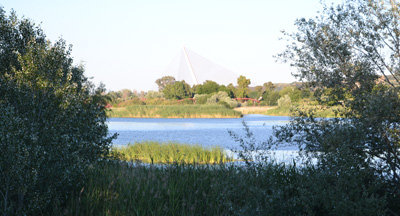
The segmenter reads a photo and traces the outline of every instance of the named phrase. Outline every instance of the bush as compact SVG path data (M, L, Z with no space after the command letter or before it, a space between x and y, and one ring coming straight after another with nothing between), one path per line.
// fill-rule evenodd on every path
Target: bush
M81 188L85 169L100 158L108 153L112 137L107 138L108 132L106 122L104 88L95 88L83 74L83 67L73 66L70 51L62 40L52 44L47 41L41 29L36 26L26 19L19 19L13 13L8 17L0 7L0 84L0 195L0 211L2 215L35 215L50 214L58 209L73 192Z
M277 104L278 102L278 107L282 107L287 108L291 106L291 100L289 96L290 95L286 95L284 96L279 99L278 98Z
M210 99L211 95L212 94L195 94L193 98L194 100L195 98L196 104L206 104L209 97Z
M239 105L240 104L236 101L232 99L227 95L229 94L223 91L221 91L219 92L214 94L210 97L207 100L207 104L217 104L221 102L223 102L229 105L230 108L238 107Z

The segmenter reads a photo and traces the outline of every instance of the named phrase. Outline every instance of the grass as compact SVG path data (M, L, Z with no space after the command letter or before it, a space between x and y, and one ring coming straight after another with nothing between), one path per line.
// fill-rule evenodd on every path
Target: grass
M356 173L343 173L338 176L336 172L329 172L312 168L298 168L290 166L266 164L257 168L242 167L227 165L193 165L177 164L166 166L132 166L128 164L109 161L90 167L87 171L87 178L85 186L76 194L70 198L62 215L226 215L384 215L385 197L376 193L375 184L358 183L370 178Z
M213 164L229 162L234 160L226 154L223 149L219 147L207 148L202 147L197 145L193 145L176 143L164 143L152 142L148 142L144 142L132 144L127 144L129 145L123 147L119 147L112 149L112 154L120 160L126 161L130 161L148 163L161 163L165 164L180 163L189 164L187 163L208 164Z
M296 104L294 106L290 107L282 107L276 106L272 108L267 110L264 114L266 115L277 116L289 116L296 115L296 112L292 113L298 109L304 111L309 110L313 110L315 118L316 117L322 117L324 118L335 117L335 110L340 109L338 106L329 107L320 105L297 104Z
M233 109L235 110L239 112L240 112L245 115L248 114L265 114L268 110L276 108L272 106L244 106L242 107L238 107Z
M230 109L222 105L130 105L132 106L120 107L112 108L108 113L108 117L116 117L139 118L239 118L243 115L240 112Z

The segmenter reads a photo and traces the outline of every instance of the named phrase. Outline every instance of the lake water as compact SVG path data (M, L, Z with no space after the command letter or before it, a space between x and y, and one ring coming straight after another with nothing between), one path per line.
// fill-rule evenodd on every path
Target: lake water
M245 121L253 133L256 140L261 142L267 139L272 133L272 127L275 126L283 125L289 122L289 117L282 117L259 115L246 115L242 118L216 119L167 119L159 118L155 119L147 118L110 118L108 121L109 131L112 133L118 133L119 135L117 139L112 142L114 146L143 141L153 141L166 142L171 141L190 144L198 144L205 147L212 146L219 146L226 149L231 149L239 146L229 134L228 130L232 131L238 134L244 134L243 126L242 122ZM296 147L282 147L281 150L296 150Z

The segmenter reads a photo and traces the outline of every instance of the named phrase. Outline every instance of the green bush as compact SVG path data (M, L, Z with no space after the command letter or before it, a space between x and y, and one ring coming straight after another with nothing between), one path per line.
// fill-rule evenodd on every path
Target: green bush
M48 42L41 29L26 19L18 19L14 13L7 17L4 10L0 8L0 147L0 214L5 215L34 215L51 214L63 205L70 195L82 186L86 168L108 152L112 137L107 138L108 132L106 122L104 88L95 88L83 74L85 70L80 66L73 66L70 51L64 41L60 40L53 44Z
M286 95L282 96L279 100L278 98L277 104L278 102L278 107L286 107L284 108L290 107L292 103L291 104L291 100L289 96L290 95Z
M209 97L210 99L211 95L212 94L195 94L193 98L196 102L196 104L206 104Z
M223 102L226 104L228 104L230 108L238 107L239 105L240 104L236 101L232 99L227 95L229 94L223 91L221 91L219 92L214 94L210 97L207 100L207 104L217 104Z

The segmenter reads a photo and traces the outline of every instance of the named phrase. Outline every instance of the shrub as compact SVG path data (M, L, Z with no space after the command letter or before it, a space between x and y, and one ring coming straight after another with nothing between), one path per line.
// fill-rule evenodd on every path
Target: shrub
M211 95L212 94L195 94L193 98L194 100L195 98L196 104L206 104L209 97L210 99Z
M236 101L232 99L227 95L229 94L223 91L221 91L219 92L214 94L210 97L207 100L207 104L217 104L221 102L223 102L229 105L230 108L238 107L239 105L240 104Z
M291 100L289 96L290 95L286 95L282 96L280 99L279 98L277 102L279 107L283 107L286 108L291 106Z
M0 84L0 195L0 211L2 215L35 215L50 214L63 204L68 197L82 185L85 169L100 158L108 153L110 144L113 137L107 137L108 132L106 123L104 87L95 88L83 74L85 70L80 66L73 66L70 50L62 39L53 44L49 43L40 29L26 19L18 19L14 13L8 17L0 7Z

